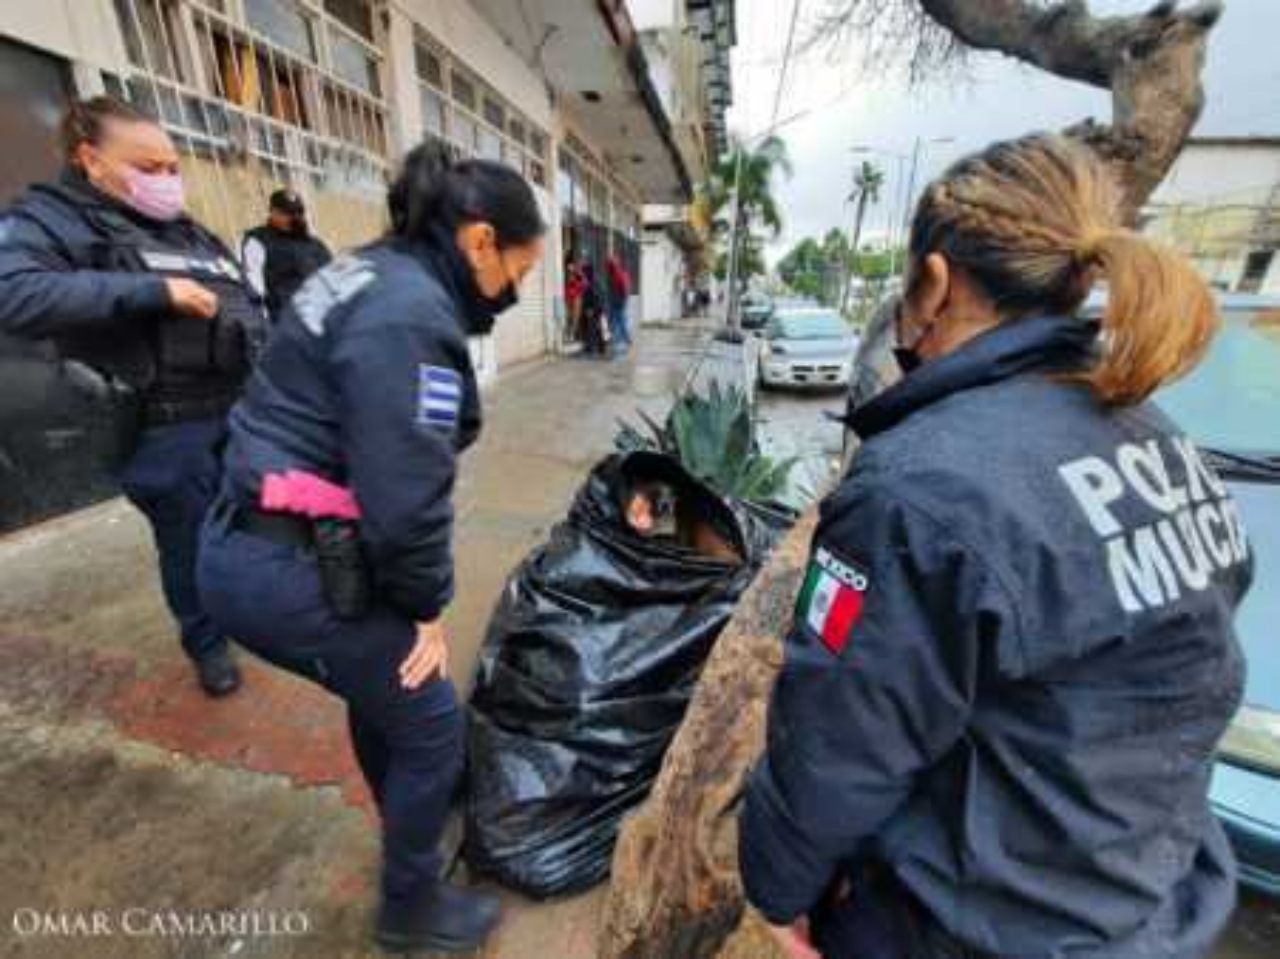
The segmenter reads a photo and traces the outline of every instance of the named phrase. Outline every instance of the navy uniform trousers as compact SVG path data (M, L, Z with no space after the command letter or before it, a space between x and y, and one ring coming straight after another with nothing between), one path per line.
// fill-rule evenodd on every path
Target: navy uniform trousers
M222 472L220 454L226 431L222 418L147 428L141 435L138 446L116 475L126 498L149 520L158 554L162 588L167 604L179 625L182 643L187 656L197 661L225 647L227 640L203 608L196 583L197 555L201 525L220 488Z
M442 865L438 845L464 761L464 722L451 681L436 678L411 691L402 686L397 671L416 642L416 626L408 617L387 606L377 605L361 620L345 621L334 616L322 596L315 556L309 549L274 542L233 528L232 509L220 500L204 522L199 567L200 594L211 615L236 641L277 666L317 683L347 702L352 747L381 814L383 833L383 895L390 900L414 900L439 879Z

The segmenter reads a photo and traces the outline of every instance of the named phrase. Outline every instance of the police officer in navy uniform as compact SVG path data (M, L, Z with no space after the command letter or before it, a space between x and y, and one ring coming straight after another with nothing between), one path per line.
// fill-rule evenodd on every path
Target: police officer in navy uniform
M101 97L72 105L63 126L67 166L58 182L33 186L5 214L0 227L0 329L14 336L53 339L63 360L90 372L102 399L113 404L114 463L125 495L149 519L158 551L164 596L180 627L182 643L206 692L216 697L236 690L240 680L224 637L203 610L195 586L195 559L199 527L221 481L218 453L225 431L225 416L241 392L253 346L266 326L260 302L246 284L233 256L217 238L183 213L183 194L178 155L171 140L155 122L122 101Z
M283 307L309 276L333 258L327 246L310 232L303 199L295 190L284 188L274 191L269 198L268 222L247 232L242 239L241 258L246 274L257 292L264 297L272 320L277 321Z
M1247 538L1225 487L1192 444L1145 398L1197 362L1218 324L1211 295L1187 262L1118 226L1119 193L1096 157L1060 137L1038 136L998 145L960 162L927 189L913 221L909 285L897 327L905 379L852 413L864 445L836 492L824 504L769 714L766 752L749 779L741 821L740 866L748 898L792 956L848 959L1201 957L1207 955L1235 905L1235 865L1206 797L1215 747L1240 700L1244 667L1231 622L1253 571ZM1102 327L1073 317L1096 277L1109 287Z
M496 898L444 882L437 845L463 764L463 718L445 670L447 653L441 618L453 595L452 496L459 453L477 439L481 409L466 337L489 332L497 315L516 301L517 285L541 257L545 229L534 194L518 172L483 159L453 163L438 147L423 145L409 154L390 194L392 235L335 261L311 277L287 307L244 399L231 414L225 501L213 509L202 540L200 585L214 617L242 643L282 667L317 682L346 701L353 747L382 817L384 866L377 939L389 949L476 949L498 919ZM316 519L339 516L351 508L371 586L364 605L341 557L329 556L329 539ZM345 507L307 498L317 485L350 495Z

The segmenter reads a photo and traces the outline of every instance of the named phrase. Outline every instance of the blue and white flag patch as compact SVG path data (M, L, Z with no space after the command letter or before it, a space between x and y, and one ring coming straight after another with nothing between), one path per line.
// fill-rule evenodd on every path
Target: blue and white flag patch
M445 367L421 364L419 368L419 383L417 420L419 424L452 431L457 424L462 398L462 383L460 374L455 370Z

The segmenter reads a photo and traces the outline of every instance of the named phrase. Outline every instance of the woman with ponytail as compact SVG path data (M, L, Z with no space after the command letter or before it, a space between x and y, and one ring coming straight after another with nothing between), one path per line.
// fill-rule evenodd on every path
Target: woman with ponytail
M423 145L408 155L389 195L391 234L315 272L288 303L245 398L231 413L223 494L204 526L199 575L206 607L227 633L274 664L317 682L346 701L353 749L382 818L384 866L376 938L387 949L469 951L479 948L499 916L495 897L444 882L438 844L463 764L463 720L447 670L448 652L442 617L453 595L452 496L459 453L477 439L480 427L479 395L466 337L491 330L496 316L516 301L518 284L542 256L544 226L530 185L508 166L481 160L454 161L439 148Z
M1235 864L1206 798L1215 747L1240 700L1244 667L1231 622L1253 572L1247 537L1227 490L1184 435L1147 398L1198 363L1218 325L1211 293L1185 260L1121 226L1118 189L1096 156L1061 137L1042 135L998 144L955 165L925 191L913 220L907 290L896 324L903 380L850 415L864 444L836 492L824 504L771 705L767 751L748 782L740 833L741 869L748 897L792 956L844 959L1205 957L1235 904ZM1076 315L1094 284L1105 284L1106 306L1100 324Z

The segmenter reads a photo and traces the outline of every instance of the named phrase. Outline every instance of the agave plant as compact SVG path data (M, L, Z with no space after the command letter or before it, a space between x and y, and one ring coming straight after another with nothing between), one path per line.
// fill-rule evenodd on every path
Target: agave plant
M687 471L723 496L756 503L772 503L786 493L796 458L776 459L760 453L755 440L754 422L745 391L735 386L723 387L712 379L707 396L689 390L677 397L663 424L639 410L640 427L623 422L614 443L623 452L645 450L661 452L676 458Z

